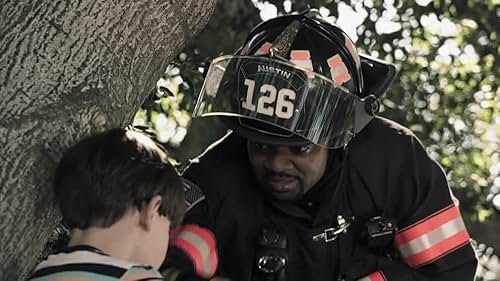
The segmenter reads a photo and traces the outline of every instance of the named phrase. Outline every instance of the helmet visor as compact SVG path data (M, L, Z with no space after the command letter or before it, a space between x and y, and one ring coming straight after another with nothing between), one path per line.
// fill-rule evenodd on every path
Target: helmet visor
M210 66L193 114L194 117L205 116L223 116L238 117L240 125L270 135L275 135L282 138L297 135L315 144L335 148L345 145L353 135L355 104L359 98L326 77L299 67L286 61L265 57L234 56L229 55L216 58ZM259 123L265 126L258 126Z

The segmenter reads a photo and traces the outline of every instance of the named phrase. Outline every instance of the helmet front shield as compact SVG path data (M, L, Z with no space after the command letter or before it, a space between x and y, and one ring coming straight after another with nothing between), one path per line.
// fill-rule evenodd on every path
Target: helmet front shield
M363 109L365 105L361 99L333 81L323 76L282 60L265 57L235 56L221 56L214 60L210 66L192 117L207 116L222 116L235 117L238 121L240 126L269 135L273 135L279 138L285 138L297 135L315 144L332 148L342 147L374 117L367 114Z

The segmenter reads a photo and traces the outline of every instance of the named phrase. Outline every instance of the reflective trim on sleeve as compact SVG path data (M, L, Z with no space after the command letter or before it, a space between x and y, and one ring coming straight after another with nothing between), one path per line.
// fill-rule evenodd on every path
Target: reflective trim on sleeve
M359 281L386 281L386 279L382 272L380 271L376 271L378 272L374 272L369 275L364 277L360 279L357 280Z
M468 243L470 238L468 234L458 208L456 205L452 204L424 219L404 229L397 233L394 242L406 263L410 266L414 268L422 266Z
M217 257L214 234L210 230L194 225L186 225L180 227L181 229L171 241L171 245L180 248L191 257L195 267L196 273L201 276L206 278L210 277L214 274L217 267Z

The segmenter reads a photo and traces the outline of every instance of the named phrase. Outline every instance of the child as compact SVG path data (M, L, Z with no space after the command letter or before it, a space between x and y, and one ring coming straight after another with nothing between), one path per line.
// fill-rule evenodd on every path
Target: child
M54 184L55 199L61 212L64 222L71 230L70 241L67 248L49 257L38 265L30 280L80 280L161 280L161 275L157 270L166 255L170 228L180 223L185 210L184 193L180 179L171 165L166 162L167 155L157 144L144 133L131 129L113 129L84 139L66 151L57 169Z

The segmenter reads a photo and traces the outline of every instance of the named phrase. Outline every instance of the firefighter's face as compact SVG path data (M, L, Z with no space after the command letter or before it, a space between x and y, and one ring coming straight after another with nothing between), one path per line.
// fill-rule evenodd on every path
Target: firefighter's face
M289 200L298 199L318 182L323 175L326 167L328 155L327 149L315 145L301 146L274 146L248 141L247 144L249 159L251 165L258 182L262 187L271 193L274 198Z

